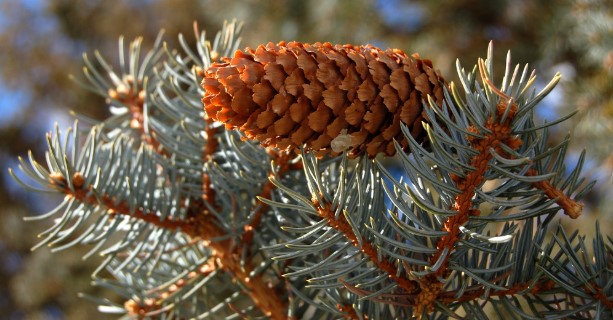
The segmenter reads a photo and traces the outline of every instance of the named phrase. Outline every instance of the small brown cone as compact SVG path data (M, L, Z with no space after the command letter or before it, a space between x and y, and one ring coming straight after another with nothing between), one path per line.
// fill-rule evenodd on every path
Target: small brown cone
M381 50L372 46L332 45L328 43L305 44L296 42L282 42L236 52L233 58L226 58L207 69L202 84L205 94L202 100L208 117L221 122L229 129L239 129L250 139L258 140L262 145L284 149L299 149L301 145L320 156L330 153L334 156L346 150L351 158L367 153L371 158L380 153L392 156L395 152L393 138L405 148L409 145L399 128L401 122L407 125L415 139L420 142L426 142L425 132L422 127L422 121L426 121L422 101L429 94L440 107L443 100L444 79L433 69L430 61L420 59L418 55L408 56L400 50Z

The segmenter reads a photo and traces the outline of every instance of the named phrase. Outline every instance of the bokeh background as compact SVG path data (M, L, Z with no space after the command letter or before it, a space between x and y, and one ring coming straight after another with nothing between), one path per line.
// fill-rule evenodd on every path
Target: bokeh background
M539 74L537 85L542 87L558 70L563 74L563 81L538 109L538 114L545 122L578 109L574 118L554 130L552 144L570 132L573 137L570 160L575 159L582 148L588 151L585 174L599 181L587 198L584 216L566 226L593 235L595 219L599 219L605 234L613 235L611 172L613 168L613 3L609 0L553 1L503 0L422 0L338 0L312 1L298 0L246 1L192 0L176 1L166 0L108 1L100 0L0 0L0 319L61 319L110 318L98 313L94 304L76 297L79 292L100 296L102 289L89 287L90 274L99 261L94 258L82 262L81 257L87 248L70 250L53 254L46 248L31 252L37 236L50 222L23 223L23 216L40 214L52 207L56 200L26 192L11 180L7 167L16 168L16 159L31 150L37 159L42 159L46 134L56 122L63 128L71 124L70 110L99 120L109 114L102 99L77 86L67 75L81 75L82 53L98 50L111 62L117 59L117 39L122 34L128 41L142 35L146 45L151 45L160 30L165 28L165 38L171 47L176 46L176 36L181 33L192 39L194 20L212 36L228 20L237 19L244 22L243 46L256 46L260 43L297 40L304 42L327 41L335 43L371 44L417 52L433 61L447 79L455 79L455 60L459 59L468 68L472 68L477 58L485 55L488 42L493 40L498 71L502 71L506 52L511 49L514 63L529 63Z

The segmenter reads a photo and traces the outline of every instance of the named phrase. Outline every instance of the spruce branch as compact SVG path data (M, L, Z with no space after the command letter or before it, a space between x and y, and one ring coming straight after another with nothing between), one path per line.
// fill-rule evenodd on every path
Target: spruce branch
M313 199L313 204L317 209L319 215L326 220L328 225L342 233L354 246L358 248L380 269L387 273L391 279L407 292L414 292L417 286L416 282L410 280L404 277L397 276L399 270L385 257L379 258L379 254L373 245L364 238L358 239L355 232L352 229L354 228L345 216L345 212L337 218L334 214L334 210L329 203L324 204L320 204L317 199Z
M180 51L171 48L159 38L145 55L141 38L132 43L126 53L121 39L118 69L96 53L93 60L85 55L84 86L106 98L113 115L83 131L76 125L63 133L57 128L49 137L44 166L30 155L18 168L31 178L28 182L11 173L28 190L63 194L65 198L55 210L34 219L58 217L37 247L48 245L59 251L78 244L94 246L88 256L99 253L105 258L93 275L93 284L113 289L124 299L120 303L90 296L103 311L135 318L343 318L347 319L458 318L487 319L486 306L498 315L519 318L608 317L613 309L612 239L606 241L597 224L591 249L585 237L549 226L559 210L576 219L583 209L580 201L593 185L580 176L585 154L567 171L566 155L569 137L553 147L548 144L548 128L571 116L537 125L533 111L559 80L559 74L540 92L534 91L535 74L511 65L509 54L501 83L494 80L492 47L470 72L458 67L459 83L447 83L428 60L396 50L383 50L370 46L334 46L330 44L279 43L238 51L240 24L228 23L211 43L194 23L195 48L179 35ZM398 177L377 157L395 155L404 172Z
M458 317L454 310L461 307L465 312L476 313L473 303L498 298L505 303L513 293L530 289L531 294L540 295L554 287L550 278L539 275L519 281L513 270L518 259L508 253L528 249L525 243L539 245L544 238L531 238L518 248L518 242L510 242L516 229L535 218L544 229L553 215L561 208L571 217L577 217L581 207L577 200L591 185L581 183L577 178L582 162L565 179L563 166L564 144L552 149L544 146L547 136L546 126L535 126L530 110L555 86L558 76L539 94L529 93L535 76L527 76L526 68L520 78L516 67L513 72L508 65L501 90L491 82L491 47L487 61L480 60L477 68L483 84L476 83L476 73L468 74L458 67L466 97L462 100L455 85L451 84L444 105L438 105L431 100L424 106L429 150L420 144L407 129L403 128L412 156L400 154L410 185L399 182L379 164L378 168L392 181L394 189L384 188L394 207L389 216L376 214L385 210L372 204L377 202L376 185L357 183L348 188L345 173L353 170L342 161L336 179L319 179L317 172L323 172L323 177L334 176L335 171L319 168L312 158L303 155L304 164L311 163L305 173L313 200L309 200L282 186L278 186L302 209L281 203L270 204L282 208L304 211L303 220L292 220L301 227L284 228L295 234L286 243L272 248L280 251L278 257L283 259L322 254L320 263L292 266L297 270L285 276L311 274L311 282L327 280L321 288L339 287L329 280L337 280L349 291L364 300L409 308L411 316L422 317L438 313ZM516 221L503 228L502 234L494 236L480 234L487 225L506 221ZM359 268L364 261L373 261L373 269L387 276L365 281L361 277L369 273ZM485 181L499 180L500 186L491 191L482 190ZM361 258L351 251L343 255L349 243L369 258ZM369 199L357 205L347 190L357 190L358 198ZM354 170L379 176L362 164ZM491 212L481 212L480 207L489 202L495 209ZM347 282L355 272L360 280L356 283ZM348 243L338 242L338 235L343 235ZM393 280L388 286L381 281L386 278ZM369 208L368 213L362 213L361 207ZM367 229L372 240L363 235ZM313 220L312 215L320 216L321 220ZM518 213L513 213L517 207L523 209ZM404 149L397 143L398 152ZM376 250L369 250L374 242ZM297 244L312 241L309 245Z
M199 80L196 70L210 64L210 52L217 50L227 53L236 45L234 36L228 36L239 29L230 23L222 36L218 36L212 46L199 34L198 52L205 56L196 56L190 50L187 59L163 49L160 37L141 65L139 61L142 42L140 38L131 45L126 64L120 39L120 71L117 75L111 66L97 53L95 62L103 68L102 72L86 57L85 77L90 80L84 86L106 97L115 115L92 128L83 151L79 152L80 139L76 138L70 147L61 143L59 130L49 138L48 170L30 158L31 170L25 161L20 168L50 190L66 194L65 202L47 217L64 208L67 213L59 223L47 232L49 238L40 244L58 244L75 234L78 238L60 247L66 248L79 242L98 243L90 255L99 250L113 232L126 234L124 240L102 251L108 257L95 274L107 268L119 282L112 283L103 279L96 279L97 285L110 286L123 293L128 301L123 305L111 305L103 309L113 312L122 309L132 315L153 316L184 314L196 304L211 315L232 312L219 307L229 304L245 308L240 296L230 294L238 290L244 292L263 313L277 319L285 317L284 299L275 294L276 277L260 253L243 255L258 243L241 245L239 228L222 217L229 203L219 201L221 194L256 207L255 194L244 199L234 197L236 191L223 191L217 181L236 165L226 159L230 146L222 139L225 133L201 115ZM233 298L205 301L197 292L208 286L223 289ZM266 152L258 151L260 159L249 161L263 167L268 167ZM231 290L218 284L228 274L235 288ZM88 227L87 218L98 221L79 235L79 227ZM267 184L265 176L252 180L264 188ZM215 273L201 272L212 267L210 261L215 261ZM147 237L159 237L149 247ZM183 249L176 251L163 249L174 245ZM71 146L73 153L69 160L65 156ZM71 211L74 207L83 209L85 213ZM172 262L177 253L181 263ZM202 257L185 259L186 254ZM243 312L254 312L247 305ZM142 284L130 287L135 280ZM204 127L206 135L199 134ZM237 170L241 172L260 170Z

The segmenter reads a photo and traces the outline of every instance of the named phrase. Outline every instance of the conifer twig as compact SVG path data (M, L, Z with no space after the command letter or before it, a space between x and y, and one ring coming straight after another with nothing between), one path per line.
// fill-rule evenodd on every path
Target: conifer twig
M574 219L578 218L582 213L583 205L564 194L564 192L558 189L546 180L533 182L533 186L544 191L545 195L550 199L555 199L557 204L563 209L565 214ZM492 80L486 78L484 81L492 91L502 98L502 103L507 103L512 99L510 97L497 88L491 81ZM535 169L531 169L525 174L528 176L535 176L539 174ZM480 68L481 70L481 63Z
M461 233L460 226L464 225L471 216L480 214L479 210L473 208L473 198L477 190L485 180L485 174L490 167L490 162L493 158L492 149L499 154L508 154L501 147L502 143L515 150L521 146L523 142L512 134L513 128L511 124L514 116L518 112L518 107L516 103L503 98L497 105L495 119L492 115L483 126L492 133L480 132L475 126L470 126L466 131L481 134L482 138L466 136L472 148L477 153L471 158L469 166L476 168L462 177L452 174L452 178L460 192L456 197L451 209L458 213L450 216L443 225L443 230L448 233L437 242L437 253L431 257L430 262L434 266L440 259L444 259L437 271L426 277L426 281L420 282L422 290L417 298L418 302L424 306L418 304L413 315L420 316L424 307L430 312L443 287L437 277L448 275L450 271L447 267L450 254L458 241ZM479 69L483 79L487 79L484 61L479 59ZM446 256L442 256L446 252Z
M171 230L181 230L187 234L193 236L195 235L192 225L189 222L166 219L161 219L158 215L144 211L136 207L132 213L130 207L126 202L116 203L115 199L108 195L101 195L97 196L89 191L94 187L91 185L83 185L84 179L80 172L75 172L72 177L74 192L69 188L65 182L65 178L60 175L52 176L51 183L64 194L68 197L74 198L80 202L93 206L102 206L106 209L108 214L113 215L119 215L128 216L137 220L145 222L156 226L160 228Z
M317 210L318 214L323 218L327 220L328 224L333 228L341 232L353 245L370 258L373 263L381 270L387 273L390 278L398 283L399 286L408 293L413 293L419 290L417 282L409 279L398 274L398 269L394 264L390 263L388 259L384 255L380 260L378 257L378 252L374 246L364 238L361 239L361 245L348 222L347 222L342 214L337 220L335 217L334 210L329 203L320 203L318 199L314 198L311 201Z
M114 199L106 194L99 197L88 193L92 186L83 186L83 178L80 173L76 172L73 178L74 193L57 176L52 182L68 196L73 197L79 201L93 206L100 205L104 206L109 214L127 216L156 226L160 228L172 230L180 230L191 237L206 240L223 237L225 233L216 225L215 220L210 214L202 214L198 217L193 217L189 220L183 221L175 221L168 219L162 220L159 216L136 209L131 214L129 205L122 203L116 204ZM259 275L249 276L253 268L250 263L243 265L240 260L240 256L234 254L232 240L222 240L220 241L207 241L208 245L214 252L218 265L235 279L243 283L249 291L247 293L264 314L274 319L284 319L286 308L282 299L270 287L266 280ZM145 307L137 308L132 304L128 305L138 314L151 312L155 309L153 300L145 304Z

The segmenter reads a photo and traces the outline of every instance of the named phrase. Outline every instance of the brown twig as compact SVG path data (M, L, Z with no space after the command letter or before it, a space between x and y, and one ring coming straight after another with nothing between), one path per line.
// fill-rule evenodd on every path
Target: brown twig
M413 293L420 288L419 287L416 281L408 279L404 276L398 274L398 268L385 257L380 260L378 257L378 252L373 245L364 238L361 239L361 245L351 227L342 214L337 220L335 217L334 210L329 203L321 204L317 198L313 198L311 201L317 209L319 216L327 220L328 224L333 228L341 232L347 239L351 241L353 245L370 258L373 263L381 270L385 271L388 275L390 279L394 280L398 285L408 293Z
M164 229L175 230L180 229L187 234L191 236L195 235L192 225L187 221L183 221L167 219L162 219L158 215L145 211L140 208L136 208L132 211L129 205L125 202L121 202L117 203L116 198L106 195L101 195L98 197L89 191L94 187L91 185L84 186L84 178L80 172L74 172L72 179L74 190L69 189L64 177L52 174L52 184L68 197L71 197L83 203L94 206L100 206L106 208L108 214L129 216L134 219L148 223Z
M267 316L273 319L285 319L286 309L285 301L272 289L272 285L261 276L250 276L250 272L254 269L250 262L242 263L240 255L236 255L233 249L233 242L229 239L218 241L209 240L224 236L225 232L220 228L211 214L203 214L198 217L193 216L183 221L179 221L167 219L162 220L158 215L146 212L141 209L135 209L132 213L129 205L124 202L116 203L116 199L105 194L98 197L92 194L88 195L91 185L84 186L84 179L78 171L72 178L74 191L69 189L64 178L59 176L52 176L52 183L69 197L73 197L84 204L106 207L108 214L129 216L134 219L155 225L156 227L173 230L180 230L193 238L199 238L206 242L212 250L217 264L220 268L233 276L236 281L240 281L248 290L247 294L258 308ZM153 302L144 304L148 313L153 310ZM137 306L130 303L130 307Z
M471 301L478 299L485 301L494 297L513 296L523 292L534 295L543 294L547 294L555 288L556 284L552 279L544 278L534 284L532 281L524 283L518 283L507 289L503 290L491 290L487 291L482 285L476 285L463 289L463 293L458 299L458 291L456 290L441 292L437 295L436 300L444 305L446 304ZM425 306L422 305L423 301L418 300L420 294L385 294L381 296L387 299L373 298L372 301L387 304L405 307L410 307L419 308L420 312ZM613 309L613 301L608 299L602 288L595 283L590 283L591 289L584 285L582 288L586 293L590 294L593 300L602 303L606 308ZM357 295L363 296L373 294L370 291L358 288L340 280L347 289ZM422 313L413 312L417 317ZM560 309L563 306L557 305ZM483 295L487 292L487 296Z
M463 177L452 174L452 178L460 192L456 197L452 209L458 213L448 218L442 229L448 233L441 238L437 244L438 252L432 256L430 262L434 265L439 259L443 259L441 266L436 272L426 277L424 281L419 281L422 289L417 297L415 315L418 316L426 308L429 312L433 307L436 300L444 301L449 292L442 292L443 288L437 278L441 276L446 276L449 272L447 267L449 256L441 257L444 251L451 252L459 239L460 231L459 227L466 223L471 215L479 215L480 211L473 207L472 200L476 192L476 188L483 183L485 174L490 167L489 163L493 157L490 149L504 156L511 157L500 145L504 144L515 150L523 144L522 140L512 134L512 121L518 110L518 106L512 99L497 88L488 78L483 60L479 60L479 69L483 80L494 93L501 97L496 110L496 122L491 116L483 126L491 133L484 134L474 127L469 127L468 131L480 134L484 137L478 138L471 136L467 137L472 149L478 153L471 158L470 165L476 169ZM557 202L571 218L576 218L581 214L582 205L566 196L561 190L557 189L548 181L537 181L533 186L544 191L545 195ZM461 299L473 299L479 296L484 292L483 288L461 296ZM504 295L511 294L520 289L516 287L508 290L490 294L494 295ZM537 171L531 168L526 175L538 175ZM458 299L452 295L453 302ZM506 118L502 119L506 112Z
M204 136L206 143L203 152L203 159L205 163L211 160L214 154L217 150L219 144L216 136L220 131L220 127L212 127L212 120L207 117L205 117L206 126L204 130ZM210 176L205 172L203 172L202 180L203 196L203 200L208 203L212 204L216 204L215 195L215 191L211 185Z
M574 219L578 218L581 214L583 209L583 204L576 201L567 196L562 190L558 189L554 186L547 180L533 182L533 186L538 189L542 190L549 199L555 199L556 203L563 209L563 212L571 218ZM531 169L525 174L529 176L534 176L539 174L535 169Z
M514 150L520 147L523 142L512 134L512 120L518 110L517 104L493 86L485 74L483 60L479 60L479 67L482 77L502 98L497 107L496 121L491 116L483 126L491 132L486 134L481 132L474 126L467 128L468 131L480 134L481 138L471 136L467 137L472 149L478 153L470 159L470 166L476 168L463 177L452 174L452 178L460 192L455 198L455 201L451 208L458 213L447 219L442 229L448 233L437 242L437 253L431 257L430 263L434 264L443 259L438 270L420 282L422 290L417 298L418 304L413 315L419 316L425 308L428 312L434 307L434 303L442 292L443 288L437 277L445 276L450 272L447 267L450 254L455 247L460 235L460 226L466 223L471 215L480 215L479 209L473 208L473 198L476 193L476 189L483 183L485 174L490 167L489 163L493 157L490 148L500 155L508 155L500 145L505 144ZM507 113L506 117L502 122L502 116ZM446 256L442 257L443 252L447 252Z
M180 278L172 284L165 287L165 291L158 288L149 291L148 294L155 296L139 302L134 299L129 299L124 303L124 307L130 316L136 316L140 318L157 316L171 310L171 307L160 307L169 297L177 292L191 281L198 277L206 276L215 270L217 270L213 259L208 259L205 263L195 270L187 274L184 278Z
M519 283L505 290L490 291L487 298L499 296L512 296L528 289L530 294L535 295L546 293L554 288L555 288L555 282L547 278L545 278L535 284L530 283ZM449 291L441 294L439 297L441 303L446 304L454 302L462 302L474 300L482 297L486 290L483 286L476 286L475 287L466 289L464 294L459 298L457 298L457 291ZM613 309L613 301L608 299L602 288L595 283L590 283L590 285L593 289L588 289L586 285L583 287L585 293L593 292L589 295L596 301L598 301L603 304L606 308Z
M582 214L583 205L564 194L562 190L558 189L546 180L534 182L533 185L535 188L543 190L546 196L551 199L556 199L556 203L561 207L566 215L573 219L577 218ZM502 102L507 103L509 102L511 98L498 89L489 79L485 78L484 80L492 91L502 98ZM525 174L528 176L535 176L539 174L535 169L531 169ZM482 69L481 69L482 76L484 73Z
M287 307L284 299L272 288L275 286L260 275L252 276L250 274L253 269L252 261L247 261L243 262L240 255L236 254L232 240L228 239L220 241L207 241L208 247L212 249L218 266L223 270L227 272L237 281L242 283L247 290L247 294L258 308L268 317L272 319L285 319ZM200 237L217 238L225 235L224 231L220 229L212 215L203 215L195 221L197 233L201 235Z
M231 275L235 280L240 282L248 289L247 293L258 308L268 317L275 319L285 319L287 312L287 308L285 300L271 287L275 286L260 275L250 276L250 274L253 269L253 262L247 258L247 261L241 261L241 256L239 253L245 248L249 249L252 244L241 241L238 247L232 240L224 240L222 241L211 242L207 244L214 252L217 258L217 262L220 267ZM219 237L225 234L216 224L216 219L208 211L203 204L202 209L195 222L198 225L199 233ZM211 118L205 117L206 126L205 130L205 138L207 142L203 152L203 158L205 162L211 160L219 145L216 136L220 131L220 127L213 127ZM202 200L215 208L219 208L216 199L216 192L211 184L210 177L205 171L202 176L203 194Z

